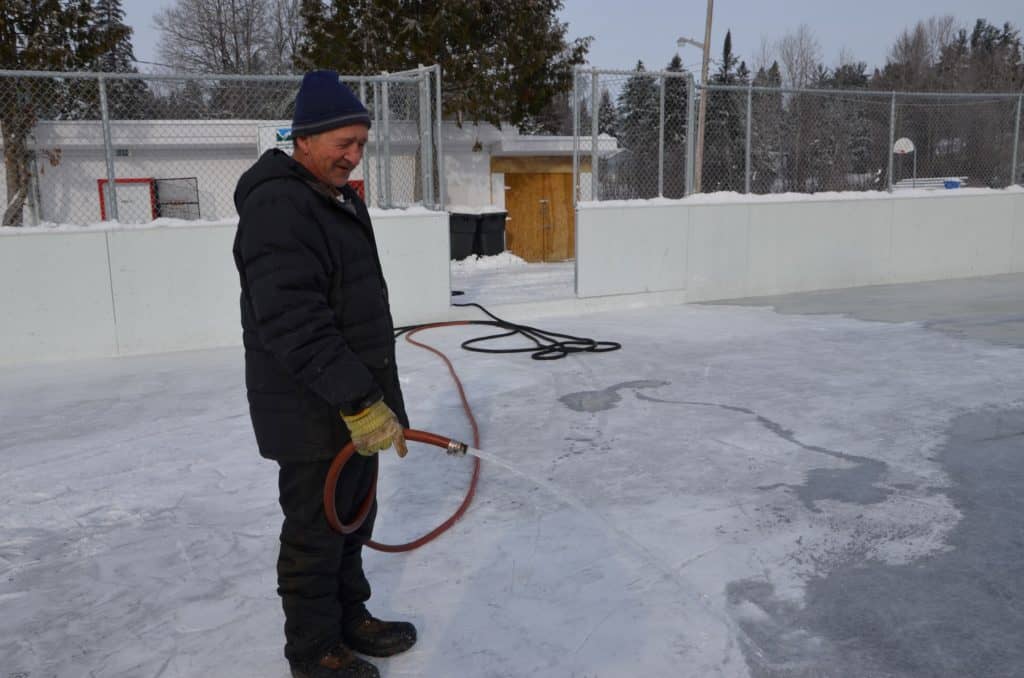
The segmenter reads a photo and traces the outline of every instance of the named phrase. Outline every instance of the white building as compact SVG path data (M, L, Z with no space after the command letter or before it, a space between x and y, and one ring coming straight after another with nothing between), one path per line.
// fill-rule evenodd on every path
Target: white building
M185 178L193 204L188 206L192 218L229 219L236 216L232 198L237 179L257 158L260 149L274 144L265 137L279 127L288 127L289 121L239 120L145 120L113 122L111 128L120 222L128 223L146 222L162 215L180 216L181 210L168 211L157 180ZM532 259L571 256L572 206L571 183L573 137L525 136L511 128L444 122L442 143L447 206L477 208L489 206L510 211L509 239L514 243L518 237L526 255L530 249L528 230L554 232L562 245L528 256ZM107 171L100 121L39 122L29 146L35 157L32 163L33 193L26 207L26 223L91 223L109 218L109 196L105 188ZM391 159L390 192L393 207L419 203L416 166L419 137L414 123L391 122L389 143ZM370 206L382 206L387 173L377 166L383 150L374 128L362 164L352 179L362 183ZM586 199L589 189L589 155L581 161L581 185ZM614 152L616 141L607 137L599 140L602 153ZM590 150L589 137L580 139L583 152ZM0 196L5 197L5 187L0 186Z

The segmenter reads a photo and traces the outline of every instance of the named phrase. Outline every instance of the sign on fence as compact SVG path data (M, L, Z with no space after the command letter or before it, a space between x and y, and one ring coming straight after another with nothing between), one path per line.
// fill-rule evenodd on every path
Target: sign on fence
M290 125L258 125L257 138L258 156L260 156L266 151L272 148L277 148L291 155L293 151L293 143Z

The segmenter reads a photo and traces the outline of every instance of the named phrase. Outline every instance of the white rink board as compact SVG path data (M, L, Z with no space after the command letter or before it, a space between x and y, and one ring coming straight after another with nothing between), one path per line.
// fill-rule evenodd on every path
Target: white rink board
M0 286L4 290L0 301L0 365L112 355L116 352L111 286L105 232L87 233L5 235L0 240Z
M396 326L446 319L450 305L450 275L448 214L444 212L428 212L424 210L411 215L399 211L375 213L372 218L377 245L388 286L390 305Z
M84 358L142 354L241 345L239 282L231 251L236 226L221 225L46 231L31 229L0 237L0 283L7 292L0 302L0 313L4 319L0 333L0 364L7 365ZM447 318L450 302L447 213L422 210L374 211L373 219L396 325Z
M580 297L624 295L653 291L679 290L690 302L880 284L992 275L1024 271L1024 190L1011 189L1003 191L938 192L932 195L852 195L834 199L803 196L789 200L779 196L740 196L732 202L700 195L691 200L601 204L583 203L577 209L577 292Z
M235 227L211 226L108 231L112 279L117 322L119 354L125 355L237 345L241 340L238 275L233 265L232 250Z
M665 291L685 288L687 277L686 264L690 211L673 206L651 206L598 208L578 211L576 247L577 259L577 296L582 297Z

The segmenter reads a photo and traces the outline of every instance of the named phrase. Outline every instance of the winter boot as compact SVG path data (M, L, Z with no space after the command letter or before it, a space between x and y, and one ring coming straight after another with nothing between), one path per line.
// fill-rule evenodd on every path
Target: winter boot
M292 678L379 678L379 672L374 665L354 655L344 643L339 641L335 646L318 658L309 660L290 663Z
M342 630L344 642L355 652L375 657L388 657L408 650L415 644L417 636L415 626L408 622L386 622L372 617L369 613L343 623Z

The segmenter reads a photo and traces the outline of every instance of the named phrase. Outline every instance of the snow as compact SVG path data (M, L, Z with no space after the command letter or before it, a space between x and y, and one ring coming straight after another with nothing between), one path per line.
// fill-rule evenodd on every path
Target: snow
M500 207L491 205L480 206L460 205L449 205L445 207L447 213L476 214L483 214L504 213L506 210Z
M475 302L487 305L515 304L571 298L575 297L575 262L571 261L548 263L529 263L508 251L492 256L474 256L451 263L451 289L463 293L452 297L455 304Z
M453 274L468 275L474 272L513 268L523 268L529 265L527 261L508 251L495 255L474 255L458 261L453 261L451 265Z
M437 210L430 209L421 205L412 205L404 208L369 208L368 210L371 217L383 217L403 215L421 215L438 214Z
M449 534L410 554L367 553L366 567L375 590L370 609L383 618L410 618L419 627L419 642L410 653L375 661L384 676L528 676L532 678L661 676L745 678L759 646L750 625L776 619L777 610L734 595L753 586L768 587L787 611L809 604L805 589L853 557L874 563L916 563L942 552L962 513L942 489L952 481L935 456L954 418L977 408L1019 407L1024 375L1019 350L949 336L915 323L878 323L833 316L782 316L764 308L679 306L545 320L544 328L623 343L622 351L549 362L461 351L458 343L488 330L444 328L417 335L452 358L481 424L482 448L516 471L485 462L475 504ZM258 458L248 419L240 349L219 350L1 369L0 506L0 675L193 678L197 676L279 678L286 675L274 570L280 521L274 464ZM471 462L415 445L406 459L383 455L377 539L391 544L421 535L451 513L467 485ZM466 440L470 431L443 365L427 351L399 342L400 375L414 426ZM877 499L813 494L812 478L855 471L865 459L885 467ZM812 629L783 627L790 644L774 651L813 675L827 674L832 641ZM532 269L506 257L467 264L459 274Z
M7 235L25 235L60 232L78 233L169 228L185 228L227 226L233 226L237 224L237 218L210 220L205 219L191 220L164 217L149 222L137 224L120 223L116 221L105 221L79 225L75 224L44 222L38 225L28 225L16 228L0 228L0 236Z
M27 225L15 228L0 228L0 235L27 235L44 233L65 232L77 233L134 230L143 230L165 228L184 228L237 226L238 217L218 219L205 219L189 220L163 217L144 223L122 223L112 220L82 224L43 222L37 225ZM370 217L384 217L404 215L408 216L438 214L438 210L432 210L419 205L403 208L393 208L387 209L369 208Z

